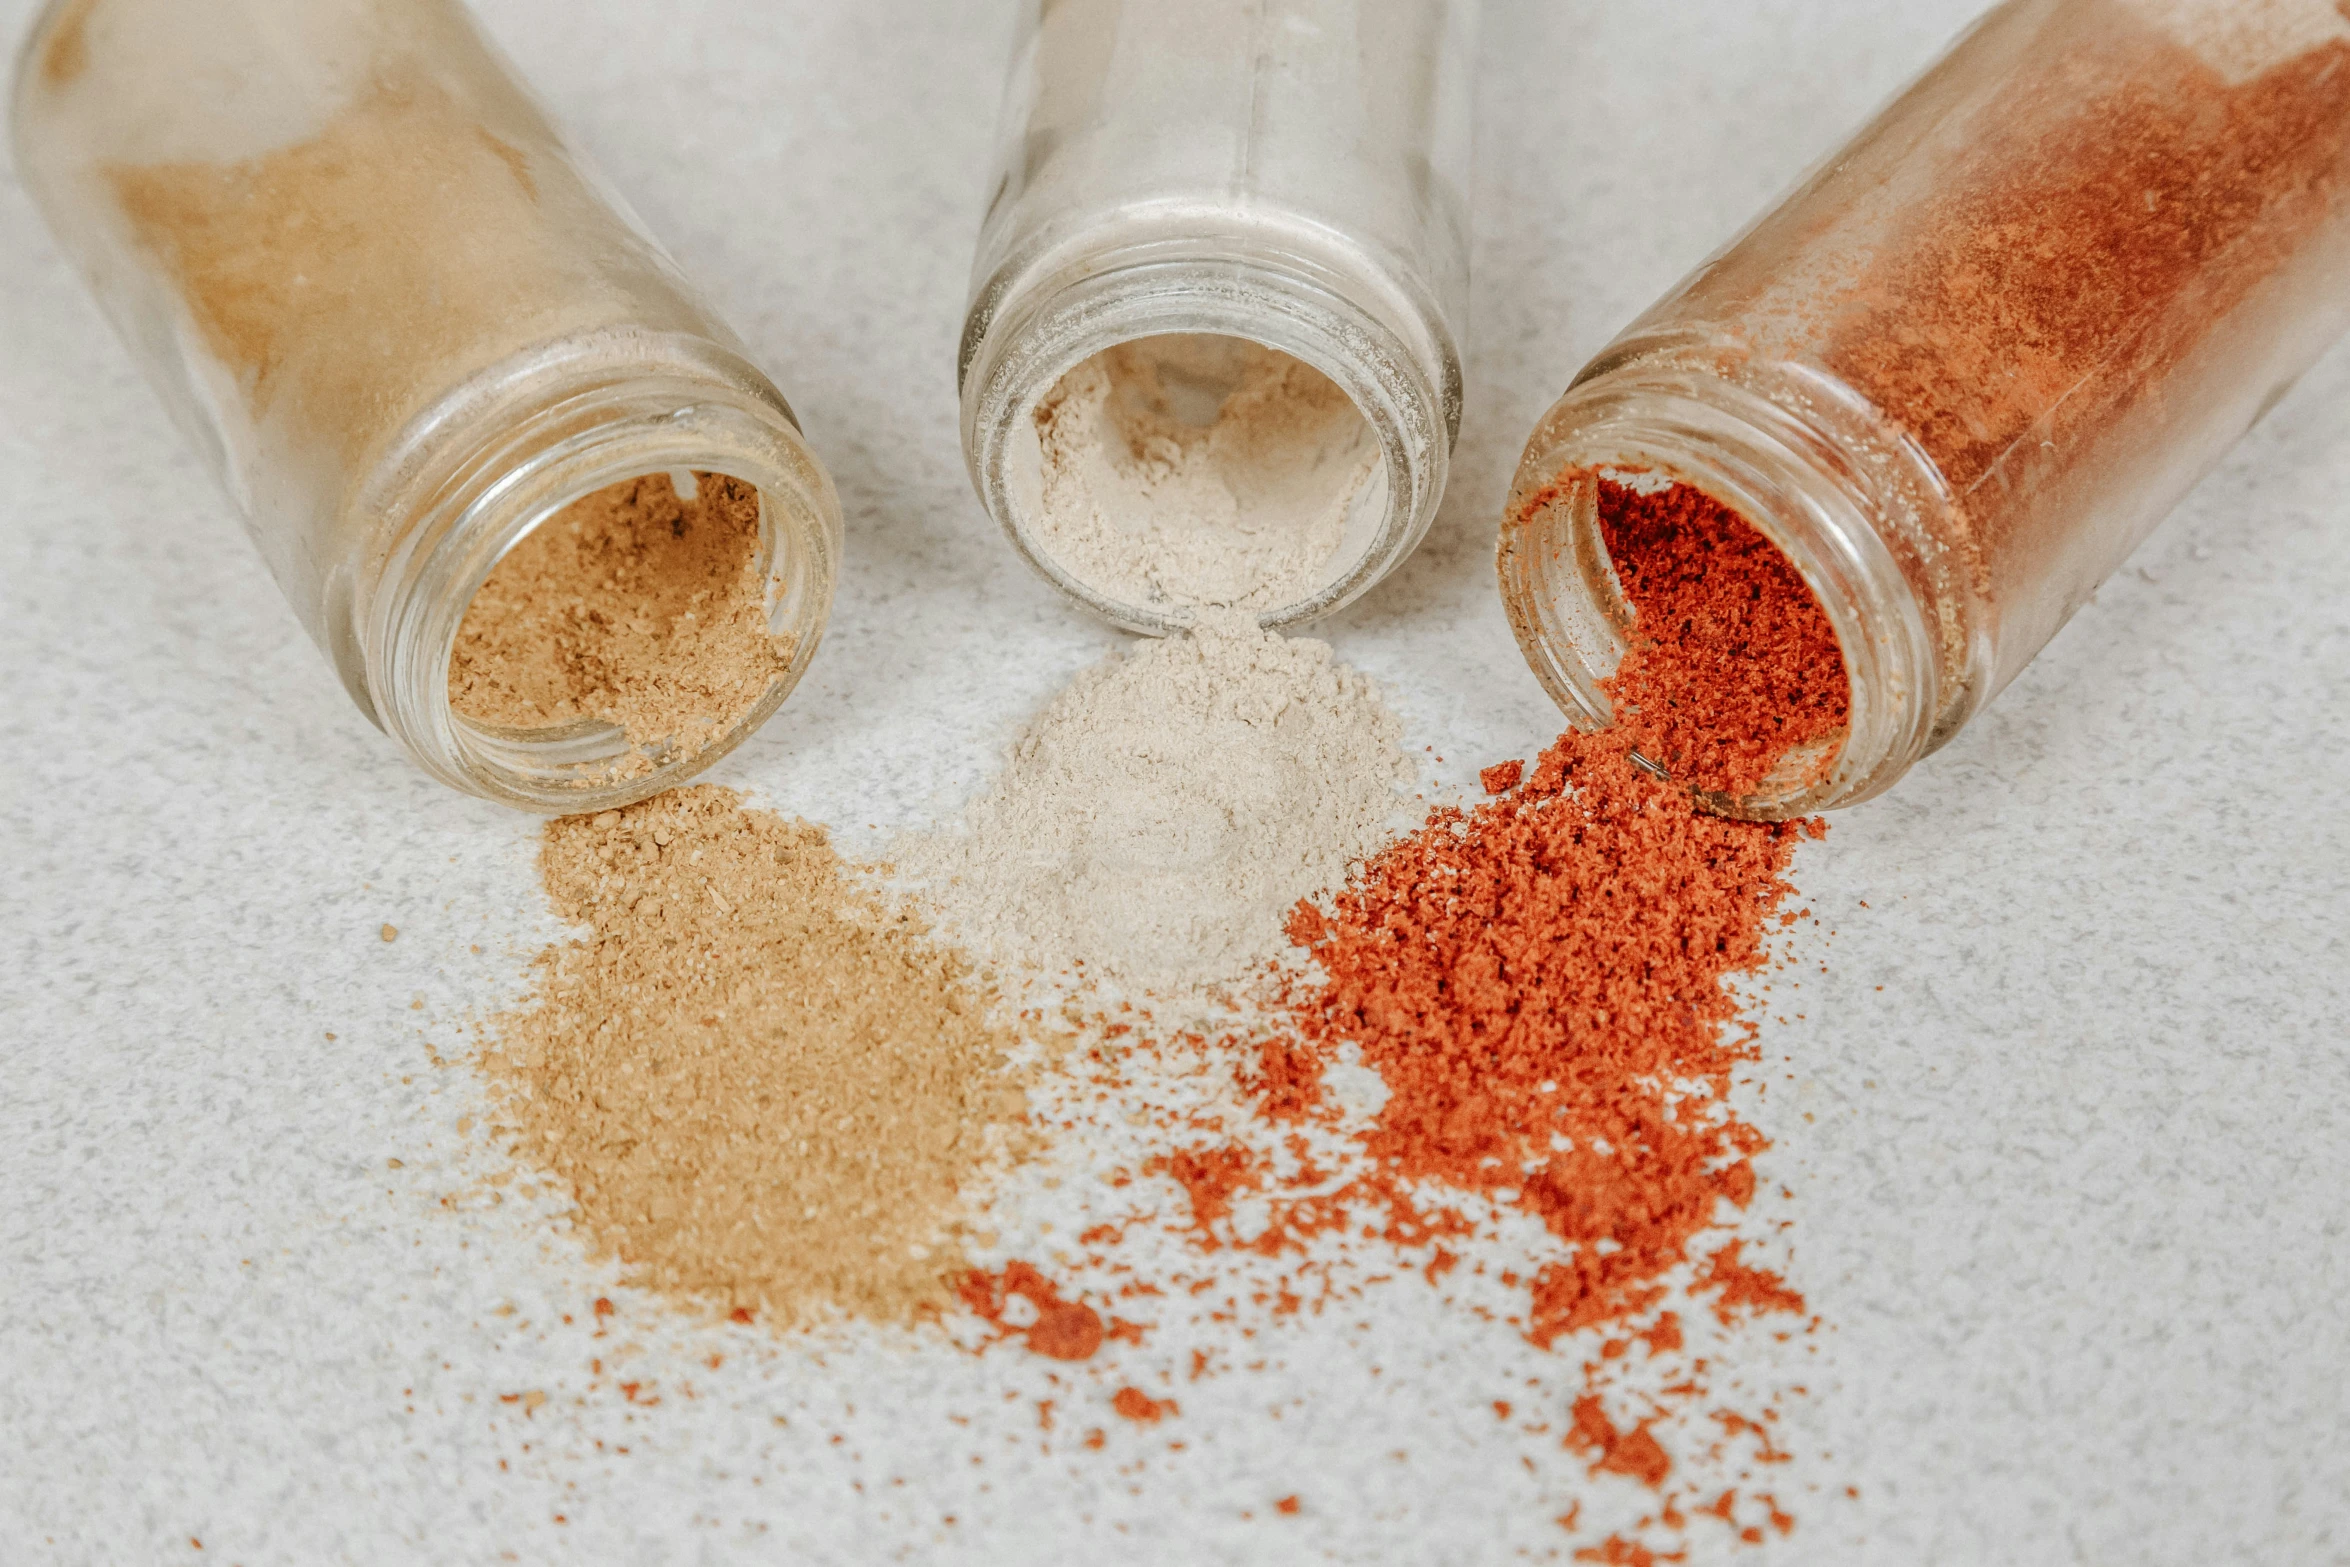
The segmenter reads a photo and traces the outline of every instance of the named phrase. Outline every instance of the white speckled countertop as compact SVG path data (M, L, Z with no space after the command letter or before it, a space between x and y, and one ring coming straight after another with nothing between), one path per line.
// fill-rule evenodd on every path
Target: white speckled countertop
M426 1054L519 988L522 958L553 934L530 868L537 824L433 785L354 712L8 177L0 182L0 1216L0 1561L13 1562L994 1561L1466 1563L1567 1554L1580 1469L1491 1418L1491 1389L1542 1356L1407 1282L1365 1296L1359 1322L1305 1320L1249 1371L1184 1390L1180 1451L1119 1433L1104 1454L1035 1440L1042 1363L869 1334L813 1345L664 1319L525 1204L478 1205L485 1156L453 1130L475 1083ZM1822 1320L1784 1419L1797 1532L1741 1559L1809 1563L2350 1562L2350 1244L2340 1192L2350 1124L2350 355L2335 353L1958 743L1800 855L1795 879L1838 934L1806 936L1803 1016L1767 1026L1766 1176L1789 1187L1791 1275ZM1020 568L969 494L956 444L952 356L1009 23L1002 4L488 1L490 25L777 375L842 489L850 556L830 639L796 699L715 776L839 828L852 851L962 798L1024 715L1118 636L1081 619ZM1974 0L1494 4L1483 49L1476 300L1456 483L1428 546L1326 634L1388 688L1448 785L1557 727L1496 606L1488 554L1499 500L1529 424L1604 338L1875 105L1966 19ZM663 1402L639 1408L590 1378L589 1299L611 1292ZM1110 1382L1076 1376L1060 1396L1100 1403ZM29 0L0 0L0 32L21 33Z

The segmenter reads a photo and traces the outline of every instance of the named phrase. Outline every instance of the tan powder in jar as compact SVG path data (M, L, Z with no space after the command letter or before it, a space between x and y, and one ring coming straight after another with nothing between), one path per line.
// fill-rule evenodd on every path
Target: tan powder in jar
M931 939L920 921L854 881L820 827L747 808L732 790L700 785L597 816L559 819L545 827L539 864L554 908L586 933L540 954L530 1003L494 1022L484 1060L520 1157L553 1173L576 1193L579 1225L598 1254L618 1257L632 1283L790 1325L844 1313L890 1322L943 1299L966 1265L957 1234L966 1189L1023 1147L1025 1103L1009 1060L1016 1038L989 1020L995 997L958 952Z
M1380 446L1369 424L1342 388L1304 361L1248 340L1209 334L1170 334L1122 343L1067 371L1033 413L1042 469L1036 536L1047 552L1086 585L1124 602L1174 613L1212 607L1270 610L1305 600L1324 582L1355 518L1384 500Z
M690 757L726 735L790 668L794 642L769 628L760 554L760 499L755 487L728 476L698 472L690 476L648 475L615 484L571 504L532 531L503 558L474 597L460 627L449 675L450 705L462 718L497 729L527 731L597 720L620 727L631 749L613 773L633 777L652 770L654 753Z
M232 371L253 421L355 463L466 374L525 347L623 314L607 281L568 253L560 228L583 203L575 178L485 124L439 86L401 66L305 140L248 160L111 166L106 172L134 233L163 261L206 348Z

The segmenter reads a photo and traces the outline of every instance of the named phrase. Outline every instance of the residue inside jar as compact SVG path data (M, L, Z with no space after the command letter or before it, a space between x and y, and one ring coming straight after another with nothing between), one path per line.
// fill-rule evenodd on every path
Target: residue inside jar
M1365 535L1386 509L1386 480L1378 440L1354 402L1331 378L1295 357L1243 338L1175 333L1131 341L1101 352L1066 372L1035 408L1034 420L1041 458L1041 497L1033 540L1065 572L1107 599L1175 615L1204 606L1272 611L1307 600L1333 580L1351 537Z
M508 552L475 595L460 626L449 675L450 706L465 721L507 732L558 730L598 721L621 730L629 750L606 776L641 776L659 762L689 758L728 734L789 668L794 642L771 631L761 554L760 497L755 487L723 474L641 475L582 497L549 517Z
M1732 801L1814 783L1832 768L1850 721L1851 692L1840 644L1825 611L1790 561L1741 514L1700 489L1647 474L1601 475L1598 482L1598 518L1603 542L1633 617L1625 659L1603 685L1638 754L1694 789Z

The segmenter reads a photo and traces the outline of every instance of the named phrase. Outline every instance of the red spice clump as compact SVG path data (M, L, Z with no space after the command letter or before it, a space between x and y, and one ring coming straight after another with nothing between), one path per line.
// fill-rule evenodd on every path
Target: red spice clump
M1481 786L1488 795L1501 795L1518 786L1524 776L1524 763L1514 759L1480 769L1479 778Z
M1714 1309L1723 1323L1731 1322L1737 1309L1745 1306L1758 1312L1779 1311L1801 1314L1807 1305L1802 1294L1787 1287L1777 1273L1740 1263L1741 1241L1733 1239L1709 1257L1707 1266L1691 1287L1694 1293L1715 1289L1722 1291Z
M1127 1386L1121 1388L1113 1395L1112 1408L1122 1417L1141 1424L1153 1424L1178 1410L1174 1400L1154 1400L1138 1388Z
M1210 1251L1222 1244L1215 1227L1229 1218L1234 1195L1254 1184L1256 1177L1255 1161L1244 1147L1229 1145L1200 1149L1187 1149L1152 1158L1144 1166L1144 1174L1161 1174L1169 1176L1185 1189L1200 1243Z
M1670 1458L1644 1425L1620 1433L1609 1419L1596 1395L1579 1396L1572 1407L1572 1425L1564 1444L1593 1456L1593 1473L1607 1472L1627 1475L1652 1488L1660 1487L1672 1468Z
M1301 1037L1326 1052L1352 1042L1390 1092L1365 1142L1369 1163L1402 1183L1428 1183L1515 1200L1569 1247L1535 1277L1529 1331L1536 1341L1647 1309L1662 1295L1661 1276L1686 1259L1690 1240L1752 1197L1750 1158L1766 1140L1730 1115L1721 1098L1749 1037L1724 1031L1737 1012L1723 979L1762 964L1767 921L1791 889L1783 877L1803 826L1732 821L1696 811L1687 792L1633 764L1621 733L1561 736L1516 793L1465 812L1446 810L1369 862L1327 915L1302 904L1290 921L1292 939L1310 948L1325 979L1291 1000Z
M1088 1359L1100 1348L1105 1336L1104 1324L1097 1312L1081 1303L1062 1299L1054 1285L1031 1265L1014 1260L998 1276L973 1268L958 1283L958 1295L964 1304L1006 1336L1020 1334L1032 1352L1056 1359L1074 1361ZM1036 1310L1036 1321L1024 1328L1014 1327L1005 1320L1006 1308L1014 1297L1026 1300Z
M1849 721L1850 689L1838 641L1825 613L1787 558L1743 517L1700 489L1674 482L1657 489L1600 479L1597 517L1612 564L1633 611L1635 649L1605 686L1632 747L1686 785L1734 799L1750 795L1790 752L1837 735ZM1814 762L1815 777L1833 757L1832 749Z

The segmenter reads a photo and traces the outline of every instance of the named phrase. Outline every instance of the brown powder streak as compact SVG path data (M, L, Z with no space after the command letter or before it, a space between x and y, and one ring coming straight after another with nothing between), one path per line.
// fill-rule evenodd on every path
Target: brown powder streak
M41 57L40 72L43 83L52 89L67 86L82 76L89 65L87 30L89 18L98 0L70 0L53 25Z

